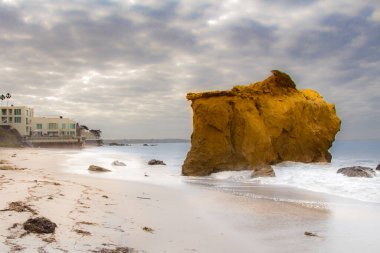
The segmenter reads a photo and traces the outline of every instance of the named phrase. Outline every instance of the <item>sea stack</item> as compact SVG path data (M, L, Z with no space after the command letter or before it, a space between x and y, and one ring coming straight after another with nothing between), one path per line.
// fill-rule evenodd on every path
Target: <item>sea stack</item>
M191 139L191 147L182 167L183 175L202 176L217 172L229 170L252 170L259 165L268 164L275 164L283 161L310 162L331 162L331 155L328 151L335 139L335 136L340 129L340 119L336 116L335 105L326 102L315 90L297 90L296 86L290 76L277 70L273 70L272 75L263 81L243 86L235 86L232 90L197 93L188 93L186 98L192 102L193 116L193 131Z

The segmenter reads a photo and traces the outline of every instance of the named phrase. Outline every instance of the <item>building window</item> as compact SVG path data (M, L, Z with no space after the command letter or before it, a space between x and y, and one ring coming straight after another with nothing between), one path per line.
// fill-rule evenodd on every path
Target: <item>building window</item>
M2 122L4 124L8 123L7 122L7 117L2 117L1 123Z
M13 123L13 118L11 117L9 117L9 121L8 119L9 123Z
M74 123L70 123L70 129L75 129L75 124Z
M12 109L8 109L8 114L11 115L12 115Z
M21 123L21 117L14 117L14 123Z
M76 132L74 131L70 131L70 135L73 136L75 136Z
M56 123L48 123L48 129L58 129L58 124Z
M2 109L2 115L7 115L7 110L6 109Z
M36 124L36 129L42 129L42 124Z
M62 129L66 129L66 124L64 123L62 123Z
M15 115L21 115L21 109L15 109L14 112Z

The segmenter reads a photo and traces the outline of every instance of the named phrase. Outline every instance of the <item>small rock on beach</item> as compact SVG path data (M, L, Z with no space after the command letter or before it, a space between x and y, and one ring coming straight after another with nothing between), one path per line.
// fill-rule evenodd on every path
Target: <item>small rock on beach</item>
M116 160L111 164L114 166L125 166L127 165L123 162Z
M304 233L305 236L313 236L318 237L318 235L314 233L306 231Z
M149 227L143 227L142 229L147 232L151 233L155 232L153 231L155 230Z
M98 166L94 165L90 165L88 169L89 171L100 172L110 172L111 170Z

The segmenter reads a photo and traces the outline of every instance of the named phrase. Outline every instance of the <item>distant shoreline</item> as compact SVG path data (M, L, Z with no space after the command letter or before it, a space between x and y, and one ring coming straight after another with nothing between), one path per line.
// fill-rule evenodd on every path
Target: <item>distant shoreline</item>
M186 139L103 139L103 143L107 145L107 144L111 143L130 144L150 143L190 143L190 140Z

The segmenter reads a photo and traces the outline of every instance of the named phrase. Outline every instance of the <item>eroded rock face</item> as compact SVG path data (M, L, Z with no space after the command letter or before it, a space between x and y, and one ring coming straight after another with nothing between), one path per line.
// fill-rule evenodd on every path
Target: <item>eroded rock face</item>
M242 170L253 169L256 165L273 164L284 161L313 162L331 162L331 156L328 150L334 141L336 133L340 130L340 120L337 116L334 105L326 102L315 90L297 90L295 84L288 75L279 71L272 71L273 75L261 82L251 84L247 86L235 86L231 91L219 91L200 93L187 93L187 99L192 101L193 117L193 132L191 140L192 146L182 167L182 174L187 175L209 175L210 173L228 170Z
M364 177L371 178L375 176L376 175L374 170L372 168L359 166L352 166L354 167L350 167L340 168L337 172L349 177Z

